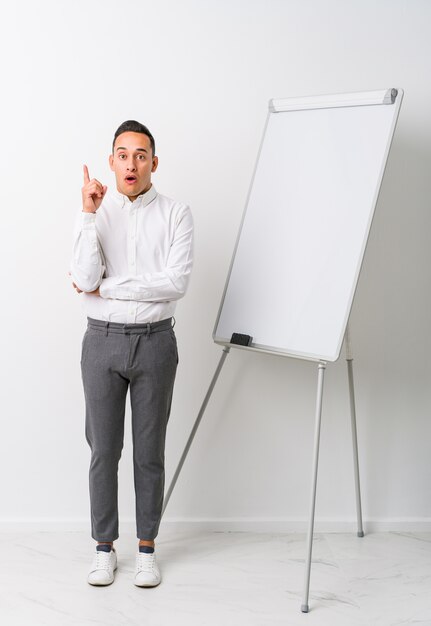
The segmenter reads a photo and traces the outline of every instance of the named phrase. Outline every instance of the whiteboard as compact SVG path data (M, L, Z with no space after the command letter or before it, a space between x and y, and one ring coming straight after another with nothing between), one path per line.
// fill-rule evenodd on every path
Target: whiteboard
M401 89L276 100L271 100L262 141L213 333L213 341L228 346L233 332L252 336L251 349L311 360L334 361L339 357L382 179L403 94Z

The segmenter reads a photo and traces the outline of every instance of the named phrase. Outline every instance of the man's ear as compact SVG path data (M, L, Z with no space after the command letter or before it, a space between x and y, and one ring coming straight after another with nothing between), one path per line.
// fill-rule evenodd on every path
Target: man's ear
M112 154L110 154L109 157L109 162L110 168L113 172L114 170L114 158Z
M158 157L156 156L154 156L152 162L152 167L151 172L155 172L158 166Z

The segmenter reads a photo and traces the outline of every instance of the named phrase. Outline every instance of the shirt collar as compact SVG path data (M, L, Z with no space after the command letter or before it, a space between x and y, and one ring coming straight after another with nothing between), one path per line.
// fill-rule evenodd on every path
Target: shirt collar
M153 184L152 184L149 190L144 193L139 195L132 204L128 197L117 190L113 191L113 194L119 203L122 209L130 207L135 203L135 207L144 207L154 200L157 195L157 192Z

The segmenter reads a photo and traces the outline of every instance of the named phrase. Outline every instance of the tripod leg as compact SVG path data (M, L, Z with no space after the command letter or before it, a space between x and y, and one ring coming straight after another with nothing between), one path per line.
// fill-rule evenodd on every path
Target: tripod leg
M358 537L363 537L364 533L362 523L362 516L361 497L359 471L358 450L357 437L356 416L353 371L353 357L350 336L349 323L346 327L345 337L346 359L348 372L349 392L352 435L354 472L355 480L356 506L357 514L357 533Z
M162 512L162 517L166 508L175 485L195 435L215 385L227 355L230 350L230 346L225 346L221 357L201 407L182 455L168 490L164 498L164 502Z
M315 507L317 481L318 463L320 439L320 433L323 391L324 373L326 367L326 363L319 363L318 370L318 380L316 406L315 423L314 451L313 458L312 488L311 501L311 506L308 533L307 548L306 567L304 583L303 600L301 607L301 611L305 613L309 612L309 607L308 603L311 565Z
M348 357L347 361L349 388L352 432L353 456L355 483L357 519L357 537L364 537L362 518L361 496L359 470L358 451L355 404L353 370L353 359Z

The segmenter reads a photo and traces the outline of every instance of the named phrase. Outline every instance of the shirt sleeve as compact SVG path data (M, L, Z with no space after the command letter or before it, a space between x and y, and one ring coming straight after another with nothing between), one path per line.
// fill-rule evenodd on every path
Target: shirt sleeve
M78 288L85 292L94 291L99 285L105 271L106 265L101 247L98 240L95 221L96 217L96 213L89 213L81 211L76 220L74 234L73 252L70 267L71 276Z
M183 297L186 293L193 264L193 219L190 209L187 205L179 218L175 230L174 239L171 245L166 265L163 271L133 275L110 276L102 279L99 292L101 297L125 300L148 301L164 301L177 300Z

